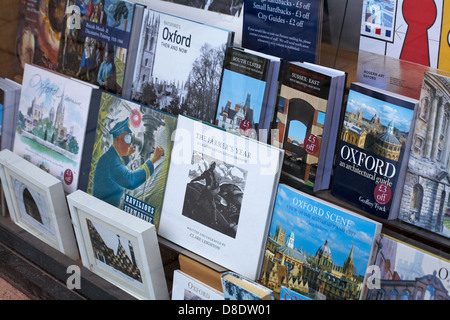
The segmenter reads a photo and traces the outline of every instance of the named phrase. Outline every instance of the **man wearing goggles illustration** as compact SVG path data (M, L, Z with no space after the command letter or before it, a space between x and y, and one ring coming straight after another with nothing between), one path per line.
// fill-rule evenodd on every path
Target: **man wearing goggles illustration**
M99 158L95 169L93 181L93 195L98 198L117 207L119 206L125 188L132 190L137 188L150 178L154 171L154 163L160 159L164 152L164 149L158 145L155 150L152 157L148 160L137 170L130 170L125 164L123 158L128 157L136 151L132 144L132 132L129 126L129 117L119 122L109 131L113 138L113 145Z

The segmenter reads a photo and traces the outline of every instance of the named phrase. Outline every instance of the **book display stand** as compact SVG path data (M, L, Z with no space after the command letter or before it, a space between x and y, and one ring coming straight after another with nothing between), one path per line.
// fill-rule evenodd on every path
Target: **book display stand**
M229 1L135 0L0 0L0 22L5 32L0 38L0 257L0 275L38 300L450 300L450 75L447 33L450 22L450 5L442 0L330 0L284 1L246 0ZM427 18L428 26L417 25L416 16L422 12ZM420 33L420 50L409 50L416 35Z

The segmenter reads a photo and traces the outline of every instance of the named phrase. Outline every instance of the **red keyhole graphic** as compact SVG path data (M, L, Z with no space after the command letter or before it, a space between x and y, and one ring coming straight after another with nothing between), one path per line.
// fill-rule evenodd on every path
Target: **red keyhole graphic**
M405 39L400 57L400 59L409 61L423 65L430 66L428 38L427 31L433 24L436 18L437 12L436 6L434 0L404 0L402 8L403 16L408 26Z

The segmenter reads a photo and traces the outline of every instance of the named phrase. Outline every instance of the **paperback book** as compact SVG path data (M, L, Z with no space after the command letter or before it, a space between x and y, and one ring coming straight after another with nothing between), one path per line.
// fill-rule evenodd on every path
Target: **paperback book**
M139 28L142 18L143 6L127 0L68 0L65 10L65 14L58 55L57 71L72 77L97 85L102 89L113 93L122 94L123 80L129 76L128 67L128 61L134 59L133 53L135 51L131 44L133 40L137 35L135 30Z
M450 300L450 284L448 277L450 266L450 261L384 234L382 234L377 237L374 250L370 260L371 268L367 275L367 282L364 288L362 299L365 300Z
M280 294L282 286L310 299L345 300L359 300L375 239L381 229L381 224L340 207L283 184L279 184L276 201L265 248L263 268L258 282Z
M413 121L418 104L418 100L413 99L359 83L351 83L342 127L339 134L339 141L333 180L331 187L331 194L368 213L383 219L396 219L399 211L399 206L406 170L412 138Z
M329 188L336 144L336 137L339 126L346 79L346 74L341 71L309 63L290 62L284 61L280 73L279 89L274 122L275 126L271 136L271 145L285 149L285 157L282 171L297 180L296 187L308 192L312 192Z
M195 119L180 115L178 119L165 193L165 199L163 206L159 228L160 236L213 262L253 280L257 277L261 262L265 236L272 211L281 168L283 150L247 137L233 134L217 127Z
M400 212L398 218L403 221L444 236L450 238L449 195L448 189L449 183L449 168L448 163L450 155L450 138L448 129L449 117L448 106L450 89L449 89L450 77L430 72L425 72L420 97L420 103L417 115L414 119L413 141L410 148L406 151L409 155L409 160L407 164L406 176L401 196Z
M94 138L100 91L97 87L64 76L46 69L26 64L23 79L14 142L13 151L62 181L65 193L70 193L83 187L87 181Z
M220 28L149 9L145 9L142 26L138 36L139 42L133 75L130 81L125 84L123 96L152 107L175 115L182 114L214 124L220 87L220 82L223 71L226 48L232 44L234 33Z
M228 47L226 52L225 65L221 83L216 120L216 125L228 131L243 135L266 142L273 118L281 59L276 57L263 54L243 48L233 47Z
M104 91L101 96L95 139L93 148L87 192L102 200L146 221L152 223L158 228L172 147L171 136L175 129L177 120L175 116L148 107Z
M7 149L12 151L13 147L14 140L16 128L15 128L17 120L18 114L18 109L21 92L21 84L9 79L5 78L0 78L0 90L1 118L0 125L1 123L1 149Z
M172 294L171 299L174 300L224 300L224 296L223 293L217 290L179 270L175 270L173 277Z
M67 0L34 0L32 1L20 1L17 22L16 45L15 51L14 70L17 75L22 77L24 69L26 63L40 66L50 70L56 70L60 40L62 35L61 32L65 26L65 12Z
M450 4L442 0L426 0L422 1L412 0L363 0L359 48L363 50L439 69L450 71L450 65L449 60L450 48L448 40L448 33L450 22Z
M224 297L225 300L274 300L273 290L267 288L256 282L246 278L236 273L232 272L225 272L221 277L222 284Z

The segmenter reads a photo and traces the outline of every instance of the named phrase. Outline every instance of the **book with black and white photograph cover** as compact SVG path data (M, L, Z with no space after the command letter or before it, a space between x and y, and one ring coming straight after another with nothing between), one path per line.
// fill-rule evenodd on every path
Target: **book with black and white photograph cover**
M123 96L165 112L175 115L181 114L193 117L210 123L214 123L226 48L232 44L234 34L233 32L161 12L145 9L139 41L134 71L131 81L124 84Z
M271 216L282 164L283 150L244 136L237 135L201 121L180 115L178 119L171 159L159 229L160 236L217 264L234 271L254 280L258 275L268 222Z
M215 124L220 127L232 132L254 138L263 142L267 142L272 122L275 105L278 86L278 77L281 63L281 59L277 57L264 54L243 48L239 47L228 47L226 53L224 72L222 77Z
M14 153L18 154L49 173L63 181L64 192L70 193L80 188L83 189L88 177L98 113L98 105L101 91L95 86L89 84L40 67L26 64L23 79L13 149Z
M328 189L330 184L336 143L336 136L338 131L346 81L346 73L335 69L314 64L289 61L283 61L280 73L279 90L276 105L277 110L274 119L274 129L271 133L271 144L285 150L285 157L283 167L283 174L293 178L296 187L306 192L310 192Z
M334 172L331 188L331 194L368 213L383 219L394 219L398 217L402 187L404 182L412 137L413 122L419 101L371 86L353 82L350 87L343 123L339 133L338 147Z

